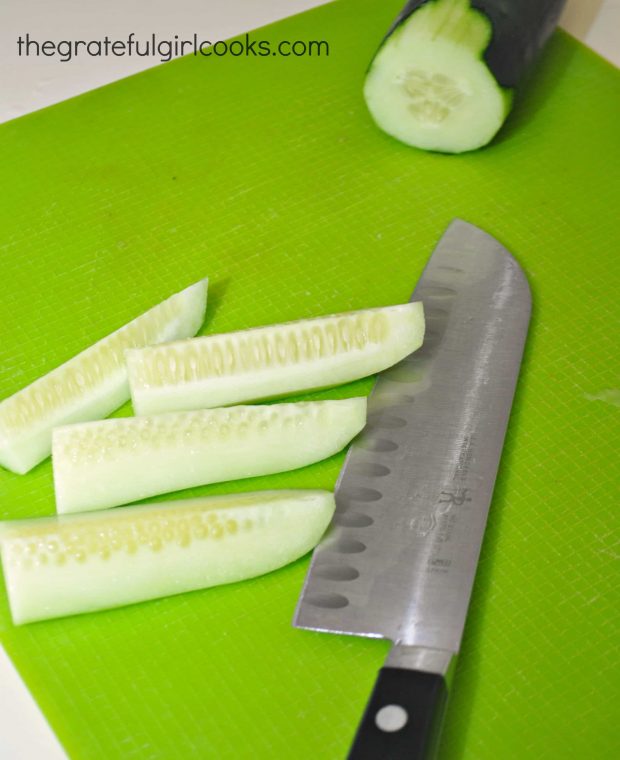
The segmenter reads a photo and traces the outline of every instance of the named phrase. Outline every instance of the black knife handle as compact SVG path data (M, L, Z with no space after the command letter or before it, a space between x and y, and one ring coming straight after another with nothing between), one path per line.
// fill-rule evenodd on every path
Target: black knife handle
M377 680L347 760L429 760L435 756L447 695L446 683L443 676L432 673L388 667L384 667L379 672Z

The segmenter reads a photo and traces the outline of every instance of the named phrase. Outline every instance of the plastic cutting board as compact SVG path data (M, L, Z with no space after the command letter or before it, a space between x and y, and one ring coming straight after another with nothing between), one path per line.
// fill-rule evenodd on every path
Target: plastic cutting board
M484 228L511 249L529 273L536 307L492 508L441 750L443 760L608 758L620 756L613 716L619 693L616 639L618 616L613 600L618 461L613 439L620 416L617 348L620 77L617 71L564 34L557 33L513 118L494 145L473 155L445 156L412 150L379 133L367 116L360 94L366 65L399 6L399 1L345 0L272 25L256 35L269 40L328 39L329 58L234 58L178 60L0 127L0 273L0 396L8 395L160 300L206 274L212 283L206 331L219 331L407 300L432 248L448 223L457 215ZM257 580L113 611L13 628L3 588L0 592L0 638L72 759L78 760L335 759L344 757L388 643L296 631L290 625L308 559ZM0 515L15 518L53 513L52 475L49 460L25 477L0 471ZM285 475L202 489L201 493L276 487L333 487L343 456ZM316 396L335 397L368 392L369 380Z

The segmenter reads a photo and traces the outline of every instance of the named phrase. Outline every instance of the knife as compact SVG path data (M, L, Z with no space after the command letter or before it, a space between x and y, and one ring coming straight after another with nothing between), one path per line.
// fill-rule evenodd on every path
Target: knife
M425 760L435 756L447 694L447 680L460 646L475 573L530 318L531 298L525 274L509 252L491 236L463 220L452 221L433 253L411 298L424 302L427 330L423 347L379 377L369 399L368 425L349 451L336 487L336 514L324 541L316 548L295 614L294 626L310 630L390 639L394 644L378 678L350 751L349 760Z

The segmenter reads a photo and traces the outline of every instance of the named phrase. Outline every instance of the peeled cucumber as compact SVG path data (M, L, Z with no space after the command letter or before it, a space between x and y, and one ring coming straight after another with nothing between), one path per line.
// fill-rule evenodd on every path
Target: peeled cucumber
M52 428L69 423L100 419L107 416L130 398L124 356L125 349L133 348L195 335L204 320L207 296L207 280L205 279L172 296L0 403L0 465L19 474L26 473L51 453Z
M123 418L66 426L54 430L52 455L57 513L65 513L95 510L124 504L168 492L206 484L291 470L321 460L338 452L364 427L366 418L366 398L237 407L157 415L151 417Z
M126 356L133 405L136 415L215 407L280 396L299 391L337 385L381 371L407 356L421 345L424 333L424 316L421 302L353 312L179 341L160 346L128 351Z
M502 126L511 108L515 89L555 28L565 0L409 0L388 32L370 66L364 86L364 96L371 115L380 128L400 141L422 149L453 153L477 149L487 144Z
M13 622L17 624L110 608L242 580L266 573L283 566L304 555L318 543L334 512L334 497L330 492L301 490L249 493L144 505L88 514L8 522L0 524L0 551Z

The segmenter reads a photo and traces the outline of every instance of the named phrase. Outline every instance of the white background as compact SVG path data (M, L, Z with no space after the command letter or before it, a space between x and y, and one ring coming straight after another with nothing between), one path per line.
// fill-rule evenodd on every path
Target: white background
M133 31L139 40L154 33L162 39L193 37L194 32L211 40L223 39L321 4L327 0L0 0L0 123L134 73L157 63L155 59L133 58L82 58L69 63L42 57L18 58L16 39L28 32L33 39L44 40L112 38L124 39ZM4 652L0 647L0 760L65 760L65 755ZM569 0L562 19L562 26L616 64L620 66L620 0Z

